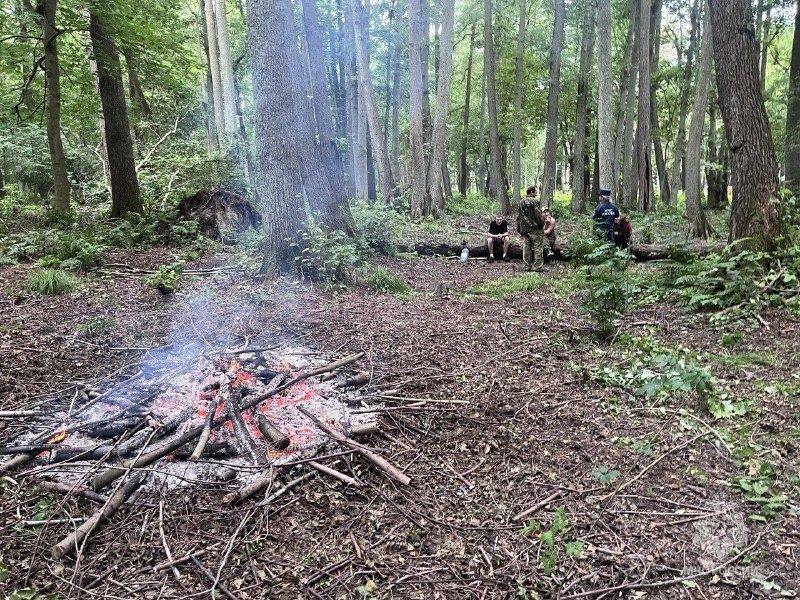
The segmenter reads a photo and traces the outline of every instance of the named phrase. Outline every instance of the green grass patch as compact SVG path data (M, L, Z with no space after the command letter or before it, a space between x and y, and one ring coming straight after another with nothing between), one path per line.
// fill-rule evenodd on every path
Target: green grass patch
M503 298L507 296L523 292L534 292L542 286L544 279L539 273L524 273L524 274L511 276L504 276L467 289L467 295L475 295L488 296L494 298Z
M411 293L411 289L403 279L388 269L376 266L369 266L360 270L357 275L357 279L358 283L368 288L380 293L387 293L402 296L407 296Z
M76 278L68 272L58 269L52 269L48 268L34 271L28 276L26 287L29 292L40 295L47 296L53 296L71 293L75 288L77 284Z

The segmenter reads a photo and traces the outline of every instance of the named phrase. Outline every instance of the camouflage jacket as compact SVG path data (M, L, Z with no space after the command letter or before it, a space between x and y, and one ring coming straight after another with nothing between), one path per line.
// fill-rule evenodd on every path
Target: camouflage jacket
M520 234L528 234L538 232L542 232L544 223L540 207L536 198L525 197L520 204L517 219L517 229Z

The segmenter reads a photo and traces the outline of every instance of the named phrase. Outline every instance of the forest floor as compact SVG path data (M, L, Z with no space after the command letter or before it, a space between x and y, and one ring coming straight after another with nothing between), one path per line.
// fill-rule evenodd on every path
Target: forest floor
M356 350L367 354L355 369L372 369L373 379L363 394L466 401L462 404L430 403L412 410L387 399L382 418L385 431L369 440L413 478L406 488L354 459L353 468L364 485L352 488L322 476L313 477L266 509L251 501L233 510L220 504L225 485L185 489L165 496L161 518L158 498L123 509L96 531L79 564L51 559L48 549L67 532L66 525L24 526L26 520L90 514L95 508L85 500L46 493L17 472L0 480L0 595L28 599L27 588L58 598L206 598L210 584L192 563L153 573L153 565L166 560L159 525L174 557L203 549L202 561L236 598L536 598L563 597L739 598L796 594L800 577L800 524L796 498L800 441L800 322L784 314L766 314L760 327L733 330L713 326L707 317L642 297L622 320L613 346L596 341L580 304L580 278L573 265L555 264L542 274L522 274L521 264L402 256L378 261L406 281L413 291L396 296L355 288L333 292L288 279L269 284L230 273L195 279L170 299L122 272L93 276L71 295L52 298L18 296L28 266L18 265L0 270L0 411L32 407L46 394L135 369L141 349L166 344L179 317L200 297L199 331L221 327L256 344L287 335L334 358ZM649 397L631 391L642 372L668 372L671 356L681 368L697 364L710 371L732 415L715 421L696 394L674 390ZM169 248L113 252L107 262L145 267L170 262ZM641 277L659 277L657 265L635 266ZM225 264L224 255L201 260L204 265Z

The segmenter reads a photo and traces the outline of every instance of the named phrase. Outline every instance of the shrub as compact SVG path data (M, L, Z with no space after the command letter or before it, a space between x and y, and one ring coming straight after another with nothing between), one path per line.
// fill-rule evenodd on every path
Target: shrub
M303 277L316 281L328 284L345 284L353 281L356 269L364 265L371 253L369 246L362 238L352 238L340 231L325 232L317 223L311 221L300 235L300 243L295 245L298 253L295 259L298 269Z
M583 310L591 316L595 324L596 333L600 339L609 340L616 331L614 320L626 312L631 286L626 270L631 255L626 251L620 250L610 243L602 243L582 258L586 263L584 270L586 286L586 294L583 304Z
M351 204L351 209L358 233L369 248L379 254L392 256L396 254L396 245L399 234L401 219L400 215L393 209L377 202L371 203L355 200Z
M74 276L62 270L49 268L36 270L29 275L27 282L27 290L38 295L51 296L71 293L75 289L77 282Z
M167 265L162 265L158 267L155 273L144 278L144 283L156 289L166 295L174 293L178 287L179 281L183 271L184 264L181 260Z
M101 264L103 260L102 254L106 249L104 245L97 243L90 239L71 233L63 233L56 238L51 248L51 252L54 257L61 261L61 267L67 269L77 269L88 270Z
M357 279L360 284L381 293L389 293L399 295L408 295L410 292L410 288L403 279L384 267L366 266L359 270L357 274Z

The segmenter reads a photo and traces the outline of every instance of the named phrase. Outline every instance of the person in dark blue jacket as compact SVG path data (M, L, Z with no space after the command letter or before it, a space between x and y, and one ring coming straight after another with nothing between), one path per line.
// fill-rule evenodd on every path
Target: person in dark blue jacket
M613 242L613 229L615 220L620 214L618 207L611 201L611 191L603 188L600 192L600 199L593 216L595 227L599 234L609 242Z

